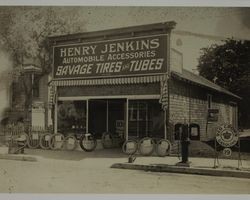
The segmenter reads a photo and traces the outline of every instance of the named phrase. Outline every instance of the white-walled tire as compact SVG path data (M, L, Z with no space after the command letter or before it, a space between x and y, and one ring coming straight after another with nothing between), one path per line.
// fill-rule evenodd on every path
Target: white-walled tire
M171 145L170 141L165 139L162 139L158 141L156 145L156 152L158 156L163 157L169 155L171 150Z
M63 149L64 143L64 135L60 133L56 133L58 134L54 134L51 136L49 146L50 144L50 149L55 150L59 150Z
M155 143L153 139L148 137L146 137L142 139L138 142L138 145L139 153L144 156L150 156L154 151L155 147Z
M138 149L138 145L136 141L134 140L128 140L124 142L122 146L122 150L125 154L132 155L136 153Z
M68 135L68 136L64 138L64 149L67 150L71 150L71 151L76 149L77 147L78 142L75 136L73 135Z

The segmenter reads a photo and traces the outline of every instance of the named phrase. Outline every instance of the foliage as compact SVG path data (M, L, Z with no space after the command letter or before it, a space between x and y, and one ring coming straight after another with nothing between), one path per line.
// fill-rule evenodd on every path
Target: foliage
M25 97L24 107L27 109L32 100L31 95L32 87L30 74L20 74L23 65L28 64L33 64L42 69L42 75L51 71L51 63L52 55L47 38L49 36L81 32L85 30L85 21L80 16L80 11L74 7L66 7L68 8L60 7L0 7L0 42L2 49L9 54L12 62L14 72L18 79L18 84L16 84L16 91L20 94L14 94L13 100L17 96L17 102L21 102L20 96L26 96Z
M199 59L198 69L201 75L210 80L234 93L243 98L239 105L241 117L240 122L242 122L244 126L249 126L250 120L250 114L248 113L250 109L249 103L250 101L250 41L245 40L243 41L237 41L232 39L228 39L221 45L213 45L207 48L202 48L202 54Z
M12 55L15 66L16 67L24 63L26 58L27 59L35 60L39 68L40 67L45 71L49 70L50 57L49 50L48 42L46 39L48 36L74 33L84 31L84 26L85 22L80 18L78 16L79 12L75 12L74 8L68 9L61 7L1 7L0 12L1 16L0 25L1 27L0 34L2 37L2 43L6 50Z

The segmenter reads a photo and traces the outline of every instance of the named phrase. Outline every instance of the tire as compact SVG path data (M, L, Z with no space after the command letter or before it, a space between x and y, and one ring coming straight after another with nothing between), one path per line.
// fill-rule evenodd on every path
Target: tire
M154 151L155 147L155 143L152 138L146 137L142 139L138 142L138 145L139 153L144 156L150 156ZM149 140L151 142L146 142ZM146 144L149 143L151 144Z
M42 149L46 150L50 149L50 142L52 135L49 133L45 133L47 134L43 134L40 138L39 144ZM46 138L49 137L49 139Z
M29 137L28 143L28 147L31 149L34 149L39 148L40 144L40 137L38 133L31 133Z
M68 135L68 136L64 138L64 143L63 148L67 150L75 150L77 146L77 140L75 136L73 135ZM73 143L72 145L69 141L70 141L73 140L72 144Z
M156 152L158 156L163 157L164 157L170 154L171 149L171 145L170 141L165 139L162 139L158 141L156 147ZM166 147L161 144L164 144L165 143L167 144Z
M93 135L94 134L85 134L80 138L79 142L80 146L83 150L87 152L91 152L91 151L95 150L96 146L97 146L97 142Z
M64 143L64 135L60 134L62 133L56 133L58 134L53 134L51 138L50 137L50 141L49 143L50 149L55 150L59 150L63 149ZM61 142L61 143L59 147L58 147L55 145L57 141L56 141L59 137Z
M113 143L114 143L112 134L109 132L104 132L102 135L102 142L103 148L108 149L108 148L112 148L113 147ZM107 137L109 137L109 140L106 140Z
M25 137L25 142L22 144L24 144L23 147L27 147L28 146L28 142L29 138L28 134L27 134L23 132L24 133L21 133L17 139L17 141L20 137L20 139Z
M125 154L130 155L132 155L136 153L138 149L138 145L136 141L134 140L128 140L124 142L122 146L122 150ZM131 147L129 148L128 149L128 144L131 144Z

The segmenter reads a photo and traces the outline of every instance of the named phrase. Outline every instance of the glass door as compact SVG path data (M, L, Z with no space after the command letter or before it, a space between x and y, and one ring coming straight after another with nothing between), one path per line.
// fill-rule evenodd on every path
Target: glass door
M128 134L129 138L136 138L151 137L164 138L164 113L158 101L159 100L129 100L128 121Z

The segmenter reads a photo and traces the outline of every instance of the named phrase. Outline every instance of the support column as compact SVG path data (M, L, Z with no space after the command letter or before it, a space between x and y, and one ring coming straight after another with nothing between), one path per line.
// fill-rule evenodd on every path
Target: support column
M129 109L129 101L127 97L126 102L126 122L125 120L126 128L126 140L128 140L128 123L129 111L128 107Z
M89 113L89 101L87 98L86 103L86 135L88 132L88 127Z
M165 108L164 111L164 139L167 139L167 112Z
M109 123L108 125L109 121L109 102L110 101L106 100L106 132L109 132Z
M57 113L58 109L58 103L56 98L54 109L54 132L56 135L57 132L57 130L58 126L57 128L58 121L58 116L57 115L58 111Z

